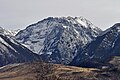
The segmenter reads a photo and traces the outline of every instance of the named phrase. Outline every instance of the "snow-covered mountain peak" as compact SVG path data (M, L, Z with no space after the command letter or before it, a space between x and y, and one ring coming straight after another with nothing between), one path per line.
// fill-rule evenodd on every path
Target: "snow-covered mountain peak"
M73 24L77 24L85 28L88 28L97 29L99 28L94 25L88 20L82 16L78 17L73 17L69 16L67 17L55 17L58 19L62 19L72 23ZM53 19L54 19L54 18L53 17Z
M38 27L41 23L44 24L42 23L47 24L45 23L52 24L53 25L66 28L65 26L67 25L65 24L79 25L79 26L87 29L90 29L99 30L97 29L101 30L99 28L94 25L88 20L83 17L73 17L70 16L66 17L49 17L42 20L38 22L27 27L28 28L30 28L30 26L37 26L38 24ZM61 25L63 26L58 26ZM49 25L48 27L50 27ZM63 23L64 23L64 24L63 25ZM70 26L69 25L69 27L70 27Z
M41 56L41 54L45 56L46 55L50 55L48 56L51 62L61 63L65 63L66 64L70 62L77 53L77 48L83 48L86 44L90 42L97 36L101 33L101 30L96 28L91 27L94 25L88 25L89 24L82 22L87 25L84 27L83 24L79 23L78 22L75 18L71 17L49 17L29 26L25 29L20 31L16 36L16 39L23 44L27 46L27 48L28 48L34 52L40 54ZM90 27L87 27L88 26Z

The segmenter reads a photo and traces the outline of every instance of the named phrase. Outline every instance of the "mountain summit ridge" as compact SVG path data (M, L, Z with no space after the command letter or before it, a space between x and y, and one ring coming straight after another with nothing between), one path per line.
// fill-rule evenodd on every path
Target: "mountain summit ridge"
M74 17L49 17L47 18L42 20L34 24L30 25L25 29L20 31L16 36L16 39L21 43L27 46L27 48L28 48L34 52L41 55L45 61L49 62L58 63L68 64L74 57L77 53L77 50L78 48L81 49L88 43L89 43L102 32L102 30L93 25L91 22L87 21L87 19L82 18L78 17L72 18Z

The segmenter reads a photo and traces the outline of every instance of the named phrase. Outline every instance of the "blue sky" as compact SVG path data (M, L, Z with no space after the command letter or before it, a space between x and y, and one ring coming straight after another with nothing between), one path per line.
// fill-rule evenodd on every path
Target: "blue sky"
M120 0L0 0L0 26L6 29L23 29L29 25L41 20L44 18L51 16L74 16L72 17L78 16L82 16L89 20L90 21L95 25L101 28L101 29L105 29L113 25L114 23L119 22L120 22L120 4L119 6Z

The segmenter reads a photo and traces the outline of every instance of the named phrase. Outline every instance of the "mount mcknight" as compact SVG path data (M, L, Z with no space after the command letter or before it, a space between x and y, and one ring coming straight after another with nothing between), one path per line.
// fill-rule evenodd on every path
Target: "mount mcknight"
M82 17L72 17L68 16L70 17L49 17L38 22L34 24L30 25L24 29L19 31L15 36L13 34L13 36L6 34L6 30L1 28L0 32L2 32L1 36L1 40L0 40L2 44L1 43L2 47L4 43L5 49L1 47L1 54L3 55L2 49L6 55L4 56L11 56L8 58L3 56L1 56L1 65L3 61L4 65L10 63L9 60L5 60L3 59L8 59L12 56L10 55L14 56L11 58L14 60L12 63L15 61L20 62L32 61L37 60L41 60L41 59L46 62L64 64L77 66L92 67L97 67L102 65L107 64L107 63L111 57L118 56L120 56L119 42L120 34L120 23L115 24L115 25L108 29L104 31L94 25L88 20ZM6 48L8 48L9 46L10 50ZM11 52L6 52L8 51L13 51ZM17 58L15 57L16 55L17 57ZM5 43L2 42L4 41ZM20 61L18 60L21 59Z
M102 31L102 30L95 26L89 21L86 19L82 17L75 17L75 18L68 16L70 17L50 17L29 26L25 29L20 31L16 36L17 41L25 45L27 48L40 55L45 62L59 63L64 64L69 64L74 58L78 53L78 49L81 50L82 50L85 45L89 43L97 37Z

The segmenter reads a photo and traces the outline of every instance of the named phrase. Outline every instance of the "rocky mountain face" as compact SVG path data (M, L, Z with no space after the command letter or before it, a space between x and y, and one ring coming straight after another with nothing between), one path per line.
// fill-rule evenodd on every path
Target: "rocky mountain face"
M71 65L83 66L88 67L96 67L100 65L104 65L105 61L106 63L108 59L114 56L120 56L120 23L118 23L114 25L110 28L105 31L93 41L84 48L84 50L79 52L71 63Z
M29 26L25 29L20 31L16 36L17 41L18 41L34 52L38 54L42 57L44 61L49 62L56 63L69 64L72 60L77 54L78 53L78 49L81 50L84 46L92 41L97 36L102 32L102 30L93 25L91 22L82 17L74 17L76 18L70 17L50 17Z
M2 66L8 64L16 63L23 62L31 62L37 60L41 59L38 57L40 56L36 54L31 51L30 50L23 46L10 36L9 36L3 33L5 32L3 30L1 27L0 31L3 31L3 32L0 32L0 66Z

